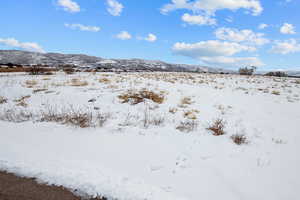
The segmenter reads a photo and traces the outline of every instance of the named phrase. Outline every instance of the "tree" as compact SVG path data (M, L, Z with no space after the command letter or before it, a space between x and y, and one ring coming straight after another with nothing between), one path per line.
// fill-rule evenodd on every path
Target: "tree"
M239 74L242 75L253 75L257 68L258 67L252 66L251 67L247 68L249 67L240 68L239 70Z

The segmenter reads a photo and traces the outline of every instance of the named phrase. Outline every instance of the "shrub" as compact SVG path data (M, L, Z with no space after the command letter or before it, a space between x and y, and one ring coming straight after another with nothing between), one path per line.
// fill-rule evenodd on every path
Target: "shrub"
M139 91L129 91L126 93L118 96L118 98L122 100L121 103L130 103L131 105L135 105L145 101L145 99L151 100L156 103L160 104L163 103L164 99L164 97L162 94L158 94L152 91L146 90L147 89L143 89Z
M63 68L64 73L68 75L73 74L75 73L75 69L74 69L70 67L66 67L68 68Z
M1 110L0 113L0 120L3 121L19 123L29 121L33 119L33 113L28 111L23 110L19 110L14 108L15 109L9 109Z
M44 69L38 66L31 66L33 67L29 68L29 75L42 75L46 72L43 70Z
M28 88L31 88L37 85L39 83L35 80L26 80L25 83Z
M191 98L189 97L183 97L185 98L181 99L181 105L189 105L193 103Z
M222 119L216 119L207 129L213 132L213 135L216 136L224 135L225 133L224 129L226 122Z
M184 121L181 121L179 125L175 128L178 130L182 132L186 132L188 133L196 130L198 126L198 122L195 120L188 120Z
M282 77L286 77L289 75L287 73L280 71L277 71L273 72L269 72L264 75L267 76L271 76Z
M253 75L254 71L255 73L256 67L253 66L249 68L248 67L242 68L239 69L239 74L242 75Z
M274 91L276 90L272 91L272 94L275 95L280 95L280 92L278 91Z
M71 79L71 85L70 83L71 86L80 87L87 86L88 84L88 82L87 81L83 81L76 78L72 78L74 79Z
M7 103L7 98L0 96L0 104L2 104Z
M232 135L231 138L234 143L238 145L246 144L248 143L247 138L245 135L241 134L234 134L236 135Z

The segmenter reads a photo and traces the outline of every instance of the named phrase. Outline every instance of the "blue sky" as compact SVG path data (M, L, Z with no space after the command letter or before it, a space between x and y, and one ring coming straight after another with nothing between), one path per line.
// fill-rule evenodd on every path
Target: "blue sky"
M0 24L1 28L0 35L0 49L18 49L43 52L80 53L109 58L139 58L164 61L175 63L197 64L234 69L243 66L253 65L259 66L261 70L278 69L287 69L300 70L299 58L300 54L300 4L299 0L164 0L2 0L0 10Z

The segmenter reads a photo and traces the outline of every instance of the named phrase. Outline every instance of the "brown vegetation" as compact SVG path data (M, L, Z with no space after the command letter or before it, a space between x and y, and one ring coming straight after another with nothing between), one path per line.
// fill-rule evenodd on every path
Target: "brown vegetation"
M216 119L207 129L213 132L213 135L216 136L224 135L225 133L224 129L226 122L222 119Z
M121 103L130 103L131 105L135 105L145 101L145 99L151 100L156 103L160 104L163 103L164 99L164 95L156 93L155 92L144 89L143 89L139 91L129 91L126 93L118 96L118 98L122 100Z
M246 144L248 143L247 138L245 135L241 134L234 134L236 135L232 135L231 138L234 143L238 145Z

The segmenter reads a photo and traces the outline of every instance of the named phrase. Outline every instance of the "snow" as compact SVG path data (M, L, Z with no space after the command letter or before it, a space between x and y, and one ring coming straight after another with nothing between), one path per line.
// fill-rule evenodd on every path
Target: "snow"
M300 158L297 154L300 149L300 134L299 130L300 116L300 86L295 79L286 78L246 77L235 75L209 75L174 73L115 74L111 73L80 73L69 75L59 73L54 76L31 76L20 74L0 74L0 96L8 98L8 103L0 104L0 112L8 108L38 111L49 105L61 108L73 105L80 109L91 110L98 106L102 112L109 112L112 116L103 127L91 128L79 128L53 123L31 121L20 123L0 121L0 169L15 173L22 176L38 178L41 182L63 186L93 196L102 195L110 199L129 200L178 200L197 200L202 198L208 200L242 200L265 199L280 200L284 199L295 200L300 199L300 172L299 174ZM147 88L156 92L165 91L166 100L160 105L150 101L134 105L122 104L117 97L130 89L136 90ZM192 110L199 110L195 114L199 124L197 130L187 133L176 129L179 123L185 120L183 113ZM226 119L225 136L213 136L206 128L216 118ZM143 127L145 110L149 111L151 117L165 117L163 125ZM229 137L237 133L246 135L250 144L235 145ZM88 81L89 86L75 87L69 85L72 78ZM15 100L27 95L32 95L26 101L28 107L24 108L16 105ZM192 101L191 105L179 105L183 97L190 97ZM38 84L30 88L25 84L26 80L36 80ZM31 92L38 88L45 88L53 93L40 92L36 93ZM109 83L98 83L101 78L110 79ZM175 114L169 112L170 107L179 109ZM132 116L129 124L124 124L128 115ZM272 91L279 91L280 95L272 94ZM92 98L97 100L92 103L87 102Z

